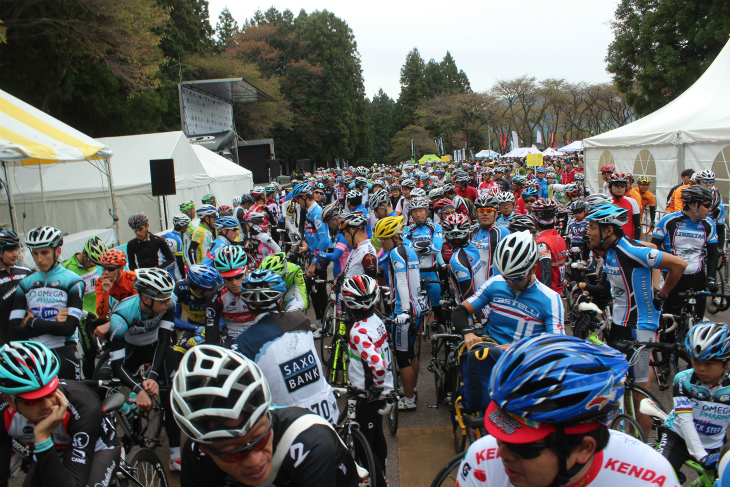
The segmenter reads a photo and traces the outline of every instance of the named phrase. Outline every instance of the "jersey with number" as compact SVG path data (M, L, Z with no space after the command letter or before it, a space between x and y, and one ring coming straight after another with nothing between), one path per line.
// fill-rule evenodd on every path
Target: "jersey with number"
M280 313L263 313L255 317L254 322L239 333L234 339L231 349L239 352L256 363L261 369L268 382L272 396L272 403L277 406L296 406L309 409L333 424L338 420L339 410L332 389L325 379L322 365L318 356L309 320L301 311Z
M678 487L679 483L669 462L659 453L650 446L619 431L611 430L607 447L594 455L592 463L585 475L571 486L578 487ZM458 470L457 485L461 487L512 487L499 454L499 447L496 439L488 434L472 444L464 457Z
M64 325L56 321L57 314L63 309L68 309L68 317L75 318L77 325L82 315L85 285L83 280L75 273L59 265L56 265L46 273L38 270L22 279L16 288L13 309L10 314L11 328L11 339L19 339L12 336L12 328L19 325L25 317L28 310L33 316L35 321L26 328L37 332L33 336L24 338L33 340L42 343L51 349L59 348L70 342L77 343L76 324L65 336L49 332Z
M682 258L688 264L683 274L696 274L704 270L704 259L707 244L718 243L718 237L715 223L710 219L698 220L694 222L682 212L676 212L663 216L657 225L652 236L662 240L665 251Z
M674 408L665 421L666 426L686 440L681 428L677 425L679 416L686 414L691 417L703 448L707 450L722 448L728 426L730 426L730 377L726 374L716 387L711 387L700 380L694 373L694 369L687 369L675 375L673 394Z
M479 228L472 236L472 240L480 252L481 258L484 262L487 275L487 279L494 275L496 271L494 267L494 252L498 243L509 235L509 230L504 226L493 226L488 228Z
M389 276L390 282L391 296L395 296L395 303L394 310L396 314L401 314L412 310L418 318L428 310L428 303L427 298L421 295L419 262L413 249L404 244L397 246L389 252L390 268ZM397 277L399 274L404 275L406 279L409 303L402 302L401 298L401 294L398 290Z
M173 265L167 268L167 270L176 281L182 278L182 273L178 268L177 259L182 258L186 251L183 239L183 235L176 231L173 230L164 234L163 237L169 248L175 258Z
M371 316L355 323L352 327L349 334L349 358L348 375L351 385L361 391L366 391L371 385L383 390L386 394L393 390L393 375L390 367L392 358L389 345L386 326L376 314L372 314Z
M525 337L535 336L545 333L564 334L564 327L563 306L559 294L543 284L536 279L521 292L517 293L511 289L501 275L495 275L477 290L467 301L478 311L484 309L488 317L487 329L490 338L499 344L512 344Z
M611 287L611 294L613 299L612 318L613 323L621 326L649 330L656 330L658 326L661 312L654 307L651 269L659 267L663 253L655 249L649 248L625 237L620 237L606 252L603 269L606 274Z

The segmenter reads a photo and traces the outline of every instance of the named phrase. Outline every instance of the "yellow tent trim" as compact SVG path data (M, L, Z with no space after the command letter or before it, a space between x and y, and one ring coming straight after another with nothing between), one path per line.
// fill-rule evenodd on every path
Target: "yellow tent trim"
M49 159L56 160L56 154L52 147L38 143L6 128L0 126L0 138L14 141L17 145L21 145L25 149L35 158ZM18 155L23 155L19 151ZM98 147L95 151L99 151Z

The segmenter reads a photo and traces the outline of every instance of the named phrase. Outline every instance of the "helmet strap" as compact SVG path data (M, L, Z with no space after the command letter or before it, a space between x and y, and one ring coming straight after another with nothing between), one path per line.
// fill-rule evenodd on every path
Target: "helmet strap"
M584 464L577 463L570 468L567 467L567 459L568 455L562 451L558 454L559 468L559 472L549 487L559 487L568 484L568 482L584 468ZM564 427L560 425L556 426L555 440L555 444L560 445L565 445L565 434Z

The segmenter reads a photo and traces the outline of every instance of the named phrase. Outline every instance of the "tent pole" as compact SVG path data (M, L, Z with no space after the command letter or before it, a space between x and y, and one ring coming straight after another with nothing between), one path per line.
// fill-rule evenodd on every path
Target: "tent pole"
M8 198L9 210L12 228L17 234L18 230L17 223L17 218L15 213L15 209L12 191L12 187L10 182L8 169L6 161L2 161L3 168L5 177L5 182L8 194Z
M40 160L38 160L39 174L40 181L41 185L41 190L42 200L44 212L44 217L45 225L48 225L47 211L45 197L44 182L43 184L42 170Z
M118 246L121 242L120 240L121 236L120 234L119 219L117 214L116 197L113 185L113 180L110 161L109 156L104 158L107 168L107 173L110 190L111 199L112 207L111 212L112 210L113 225L116 226L117 236L117 242Z

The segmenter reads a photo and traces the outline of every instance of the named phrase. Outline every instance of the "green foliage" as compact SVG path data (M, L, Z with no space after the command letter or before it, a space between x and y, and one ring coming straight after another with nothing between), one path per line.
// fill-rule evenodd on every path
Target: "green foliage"
M726 0L622 0L616 10L613 25L615 39L609 46L606 61L618 90L626 95L627 102L634 107L639 115L648 114L667 104L691 86L707 68L727 42L730 31L730 3Z
M385 161L392 149L392 144L391 140L395 134L395 125L396 103L381 88L377 94L367 104L367 112L370 131L369 135L372 143L371 158L377 161L381 162Z
M218 39L216 46L220 52L231 46L235 37L239 32L239 28L238 24L231 14L227 7L222 10L218 22L216 25L216 31Z
M434 152L434 145L432 135L424 128L417 125L409 125L396 133L392 140L392 150L389 156L391 160L399 162L411 160L411 137L414 141L416 161L426 154Z

